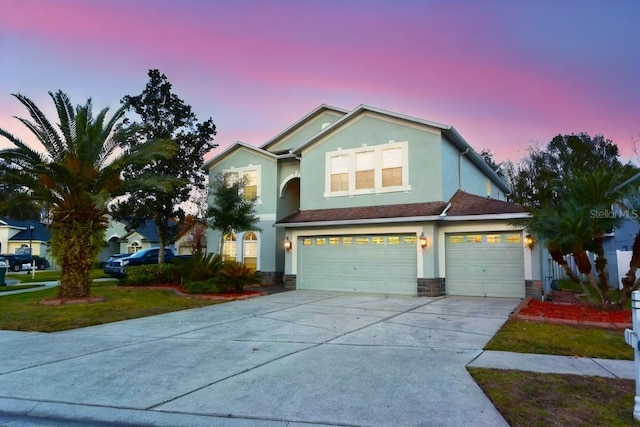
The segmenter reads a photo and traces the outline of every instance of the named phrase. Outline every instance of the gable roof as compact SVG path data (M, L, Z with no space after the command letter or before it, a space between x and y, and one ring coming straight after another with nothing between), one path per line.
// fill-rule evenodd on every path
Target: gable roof
M426 221L469 220L501 220L517 218L528 216L525 208L517 204L471 194L458 190L448 203L442 202L436 202L345 208L299 211L282 219L276 223L276 227L299 227L319 225L325 226L330 225L378 223Z
M2 221L5 225L20 230L19 232L8 239L10 241L27 241L29 240L47 242L50 240L51 234L46 224L35 221L6 220ZM34 227L32 234L29 228L32 224Z
M125 241L131 236L136 233L140 234L142 236L142 240L152 242L158 242L158 235L156 226L155 221L151 220L144 220L138 227L129 231L123 236L119 239L122 241Z
M411 123L439 129L444 137L451 143L475 165L489 177L493 180L496 185L505 193L509 193L510 189L502 179L491 168L458 132L453 126L430 121L362 104L361 105L301 144L289 152L293 154L299 154L305 149L319 141L323 137L352 121L358 116L367 112L373 113L397 119Z
M294 123L259 147L264 150L268 150L283 138L291 134L302 127L310 120L324 112L329 111L344 115L349 113L349 110L336 107L325 104L321 104Z
M241 141L236 141L235 143L227 147L220 153L209 160L203 164L202 169L206 171L211 168L212 165L217 163L229 156L231 154L239 149L244 148L254 152L257 154L270 158L275 159L278 157L275 154Z

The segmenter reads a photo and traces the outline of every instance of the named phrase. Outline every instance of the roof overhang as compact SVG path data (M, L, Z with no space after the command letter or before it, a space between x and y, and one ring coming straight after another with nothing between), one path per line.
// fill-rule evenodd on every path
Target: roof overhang
M293 222L295 223L277 223L272 226L278 228L304 228L344 226L356 226L376 224L392 224L405 223L428 222L470 221L503 221L530 217L530 213L504 213L502 214L468 215L464 216L449 216L437 215L423 216L368 219L341 220L327 221Z
M366 225L375 224L381 224L425 222L438 220L440 218L437 214L430 216L402 217L387 218L369 219L338 220L328 221L315 221L291 223L278 223L274 224L274 227L279 228L292 228L315 227L340 226Z

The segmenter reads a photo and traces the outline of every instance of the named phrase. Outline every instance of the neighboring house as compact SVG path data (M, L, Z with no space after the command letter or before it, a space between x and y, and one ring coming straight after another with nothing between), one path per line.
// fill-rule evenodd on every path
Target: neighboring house
M238 141L205 164L211 179L219 172L231 179L245 177L244 195L255 199L261 231L240 232L225 236L225 257L255 265L266 283L283 280L287 288L435 296L444 294L507 297L541 296L541 257L537 249L529 250L523 230L509 225L509 220L526 216L523 207L504 201L509 189L453 127L362 105L352 111L321 105L259 148ZM208 252L219 251L220 232L209 231Z
M0 220L0 254L29 253L30 249L33 255L37 255L46 258L52 266L54 262L50 254L50 248L48 244L51 236L46 224L34 221L26 221L6 219L7 220Z
M137 228L127 232L126 224L122 222L111 220L105 236L105 247L99 257L99 261L105 261L110 255L122 253L134 253L140 250L158 246L159 244L157 229L154 221L150 220L146 221ZM179 235L174 244L169 246L176 254L183 255L191 254L191 247L190 236L188 232L184 232Z
M630 254L633 248L635 237L638 232L640 225L637 220L625 217L617 228L610 233L607 234L603 244L607 261L607 270L609 273L609 280L610 286L617 289L621 287L621 280L628 271L629 267ZM627 257L619 255L620 252L629 252ZM618 273L622 271L622 276Z

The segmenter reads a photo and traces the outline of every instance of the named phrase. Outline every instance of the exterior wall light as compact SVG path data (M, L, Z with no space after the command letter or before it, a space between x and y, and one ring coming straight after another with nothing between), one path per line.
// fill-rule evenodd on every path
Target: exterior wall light
M525 237L525 242L527 246L530 249L532 249L534 245L534 240L532 235L531 234L527 234Z
M284 243L284 247L285 251L288 251L292 249L292 241L289 240L289 237L286 237Z
M428 243L427 238L424 233L425 232L421 232L419 239L420 246L424 249L427 247Z

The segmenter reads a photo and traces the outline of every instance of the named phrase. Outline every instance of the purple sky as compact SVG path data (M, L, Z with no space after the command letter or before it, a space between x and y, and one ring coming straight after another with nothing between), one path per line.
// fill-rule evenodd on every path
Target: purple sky
M217 142L223 147L238 140L259 146L321 103L349 109L365 104L454 126L477 151L486 148L496 153L497 160L519 160L533 143L545 144L558 133L584 132L603 135L617 144L625 160L639 162L632 150L635 141L640 151L640 2L633 0L416 0L375 1L321 0L173 0L0 0L0 126L29 141L22 125L12 117L28 115L11 93L21 93L32 99L48 114L53 110L47 91L64 90L77 105L92 97L96 111L107 106L116 109L122 96L139 94L148 80L147 69L158 68L172 81L175 93L191 106L202 121L211 116L218 128ZM9 146L0 139L0 149Z

